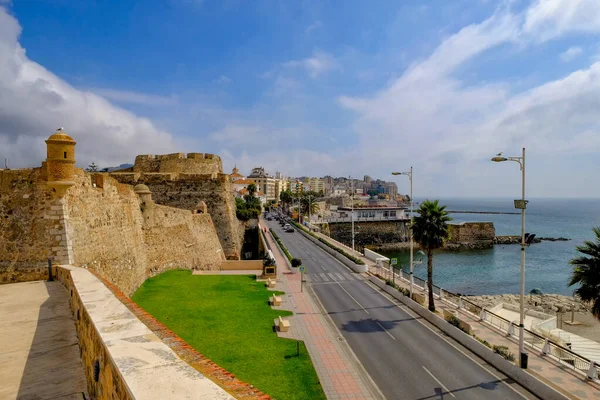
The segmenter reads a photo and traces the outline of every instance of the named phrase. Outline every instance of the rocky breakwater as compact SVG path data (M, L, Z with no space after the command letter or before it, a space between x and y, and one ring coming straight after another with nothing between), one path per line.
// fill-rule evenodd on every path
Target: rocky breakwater
M508 236L495 236L493 239L493 244L521 244L521 235L510 235ZM563 237L554 238L550 237L537 237L533 239L533 243L539 243L543 241L570 241L571 239Z
M542 312L549 314L553 314L558 311L564 312L571 311L573 307L575 312L587 312L591 309L591 305L575 297L555 294L531 295L525 294L525 305L526 309ZM487 308L491 308L499 304L504 303L515 305L520 305L519 295L513 294L504 294L500 295L465 296L465 298L481 307Z

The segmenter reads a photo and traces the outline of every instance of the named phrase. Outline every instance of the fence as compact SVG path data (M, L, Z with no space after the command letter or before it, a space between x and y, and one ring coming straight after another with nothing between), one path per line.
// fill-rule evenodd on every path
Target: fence
M562 362L581 372L586 373L589 379L600 379L600 366L587 358L582 356L568 348L568 338L559 338L555 341L540 335L527 329L524 329L524 343L535 349L540 350L543 354L550 355ZM464 309L472 314L501 331L509 335L518 337L519 331L519 326L496 314L491 311L487 310L463 297L443 289L436 285L433 285L433 293L438 297L453 304L458 308ZM391 268L376 268L376 273L388 280L396 279L410 282L410 274L398 268L392 276ZM426 281L413 275L413 279L414 285L426 290ZM566 342L565 346L556 342Z

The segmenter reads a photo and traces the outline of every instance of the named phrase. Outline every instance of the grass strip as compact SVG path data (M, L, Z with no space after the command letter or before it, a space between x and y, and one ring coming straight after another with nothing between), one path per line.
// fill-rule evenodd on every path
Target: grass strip
M272 230L270 230L271 233L289 261L291 262L293 258L289 252L276 233Z
M272 309L268 304L268 299L274 292L267 290L262 282L257 282L254 276L212 275L193 275L186 269L166 272L145 281L132 297L135 302L183 339L194 348L220 366L231 372L239 379L249 383L276 399L326 399L304 343L277 337L273 330L273 320L279 316L289 316L292 312Z

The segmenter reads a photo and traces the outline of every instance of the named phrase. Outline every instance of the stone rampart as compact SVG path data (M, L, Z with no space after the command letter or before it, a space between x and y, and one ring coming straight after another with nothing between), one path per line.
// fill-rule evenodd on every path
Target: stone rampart
M63 199L56 198L41 177L41 168L9 171L0 170L0 282L10 282L40 279L47 277L47 258L52 257L57 264L71 264L93 269L130 296L148 277L172 268L207 269L218 269L224 254L210 214L194 214L188 210L141 202L131 185L123 184L105 174L89 174L79 169L75 171L74 184Z
M227 259L240 259L240 253L242 245L243 232L239 231L240 227L235 212L235 203L229 175L225 174L161 173L116 173L110 175L120 182L132 185L142 183L148 186L152 193L154 201L158 204L192 211L201 200L206 203L208 212L211 216L223 250Z
M219 156L213 154L193 153L175 153L163 155L140 155L136 157L133 172L155 173L168 172L181 173L204 174L223 173L222 162Z

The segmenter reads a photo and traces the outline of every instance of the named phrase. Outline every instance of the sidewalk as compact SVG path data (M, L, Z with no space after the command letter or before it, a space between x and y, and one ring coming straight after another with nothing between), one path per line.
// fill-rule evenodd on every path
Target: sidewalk
M280 333L279 336L303 340L312 360L321 384L328 399L335 400L374 400L383 398L355 357L342 341L338 340L339 333L319 308L310 293L309 285L305 284L302 293L300 286L301 274L296 274L291 272L285 259L271 235L267 232L265 236L273 251L278 270L276 290L285 292L281 308L295 312L293 317L289 317L291 327L287 333Z
M545 383L572 399L600 399L600 384L587 380L585 375L574 370L570 367L548 356L544 355L539 350L526 346L525 351L529 353L528 372ZM457 310L456 304L436 298L436 310L442 314L444 309L459 312L460 318L471 325L472 333L480 339L487 340L490 344L507 346L512 353L518 357L519 352L518 339L513 337L508 337L506 333L482 321L476 316L463 309ZM400 279L396 279L396 283L409 290L409 283ZM371 261L361 257L364 261L368 263L370 272L378 269ZM414 285L415 293L427 295L421 287ZM389 277L389 270L379 271L380 276Z

